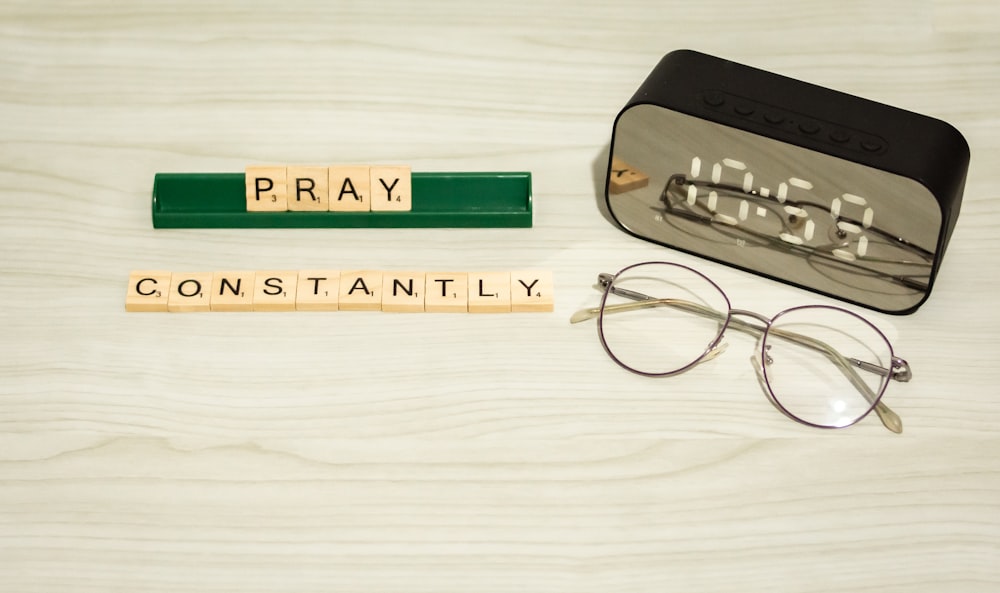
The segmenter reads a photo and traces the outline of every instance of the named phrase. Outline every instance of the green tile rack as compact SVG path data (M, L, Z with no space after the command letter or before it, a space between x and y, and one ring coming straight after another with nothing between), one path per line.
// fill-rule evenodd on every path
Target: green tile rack
M405 212L246 212L245 173L159 173L155 175L152 194L152 219L154 228L526 228L532 226L532 205L531 176L530 172L415 172L411 174L412 189L412 210Z

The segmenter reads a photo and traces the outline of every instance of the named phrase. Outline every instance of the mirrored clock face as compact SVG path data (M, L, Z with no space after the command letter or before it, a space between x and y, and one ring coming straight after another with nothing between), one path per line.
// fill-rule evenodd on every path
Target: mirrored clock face
M883 311L903 311L918 305L927 295L941 224L941 211L931 192L914 180L653 105L637 105L625 111L616 124L607 199L611 213L624 228L640 237Z

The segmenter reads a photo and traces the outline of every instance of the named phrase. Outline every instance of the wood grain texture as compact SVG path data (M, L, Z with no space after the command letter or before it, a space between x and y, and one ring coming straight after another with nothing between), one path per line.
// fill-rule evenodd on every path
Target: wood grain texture
M0 539L0 589L21 592L191 591L548 592L778 591L991 592L1000 589L1000 317L992 303L1000 290L1000 116L1000 11L986 0L800 2L783 5L726 1L325 3L288 0L279 10L234 2L94 3L19 0L0 4ZM961 215L933 295L917 314L901 318L866 312L914 368L914 381L893 386L886 400L905 422L903 435L891 435L873 417L846 431L814 431L787 420L765 400L750 362L752 339L732 334L726 354L681 377L657 381L624 373L604 355L592 325L569 325L572 311L597 304L596 274L643 260L668 259L694 265L724 286L735 306L765 313L826 299L632 239L609 225L598 203L614 116L664 52L689 47L946 120L970 140L972 162ZM152 230L149 211L153 174L162 171L240 171L252 163L407 163L416 171L532 171L535 215L532 229L450 229ZM553 270L554 312L528 315L391 315L351 312L198 315L126 314L122 302L131 270L271 270Z

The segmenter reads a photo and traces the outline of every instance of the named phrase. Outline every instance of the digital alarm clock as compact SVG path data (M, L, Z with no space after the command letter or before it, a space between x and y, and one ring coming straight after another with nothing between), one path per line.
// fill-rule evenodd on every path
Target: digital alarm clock
M615 119L605 191L608 209L616 224L634 236L886 313L909 314L928 298L959 213L969 160L969 146L957 129L942 121L693 51L681 50L666 54Z

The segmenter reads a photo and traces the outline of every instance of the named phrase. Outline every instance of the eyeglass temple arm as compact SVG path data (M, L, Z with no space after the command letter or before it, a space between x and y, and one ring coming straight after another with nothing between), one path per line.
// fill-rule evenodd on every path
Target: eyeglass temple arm
M894 369L889 369L853 358L848 358L826 343L816 339L779 329L772 328L770 333L822 353L835 364L858 391L870 402L877 402L874 409L885 427L896 434L902 432L902 422L898 415L880 400L853 368L855 367L903 382L911 378L910 370L902 359L894 357L892 362ZM678 308L720 321L724 321L725 317L721 312L692 302L675 299L655 299L647 295L626 289L614 288L614 293L637 302L604 306L605 313L614 313L664 305ZM729 327L759 336L765 329L737 318L730 318ZM583 309L573 314L570 321L576 323L595 317L600 313L600 307ZM599 283L610 282L610 276L603 274L599 277Z

